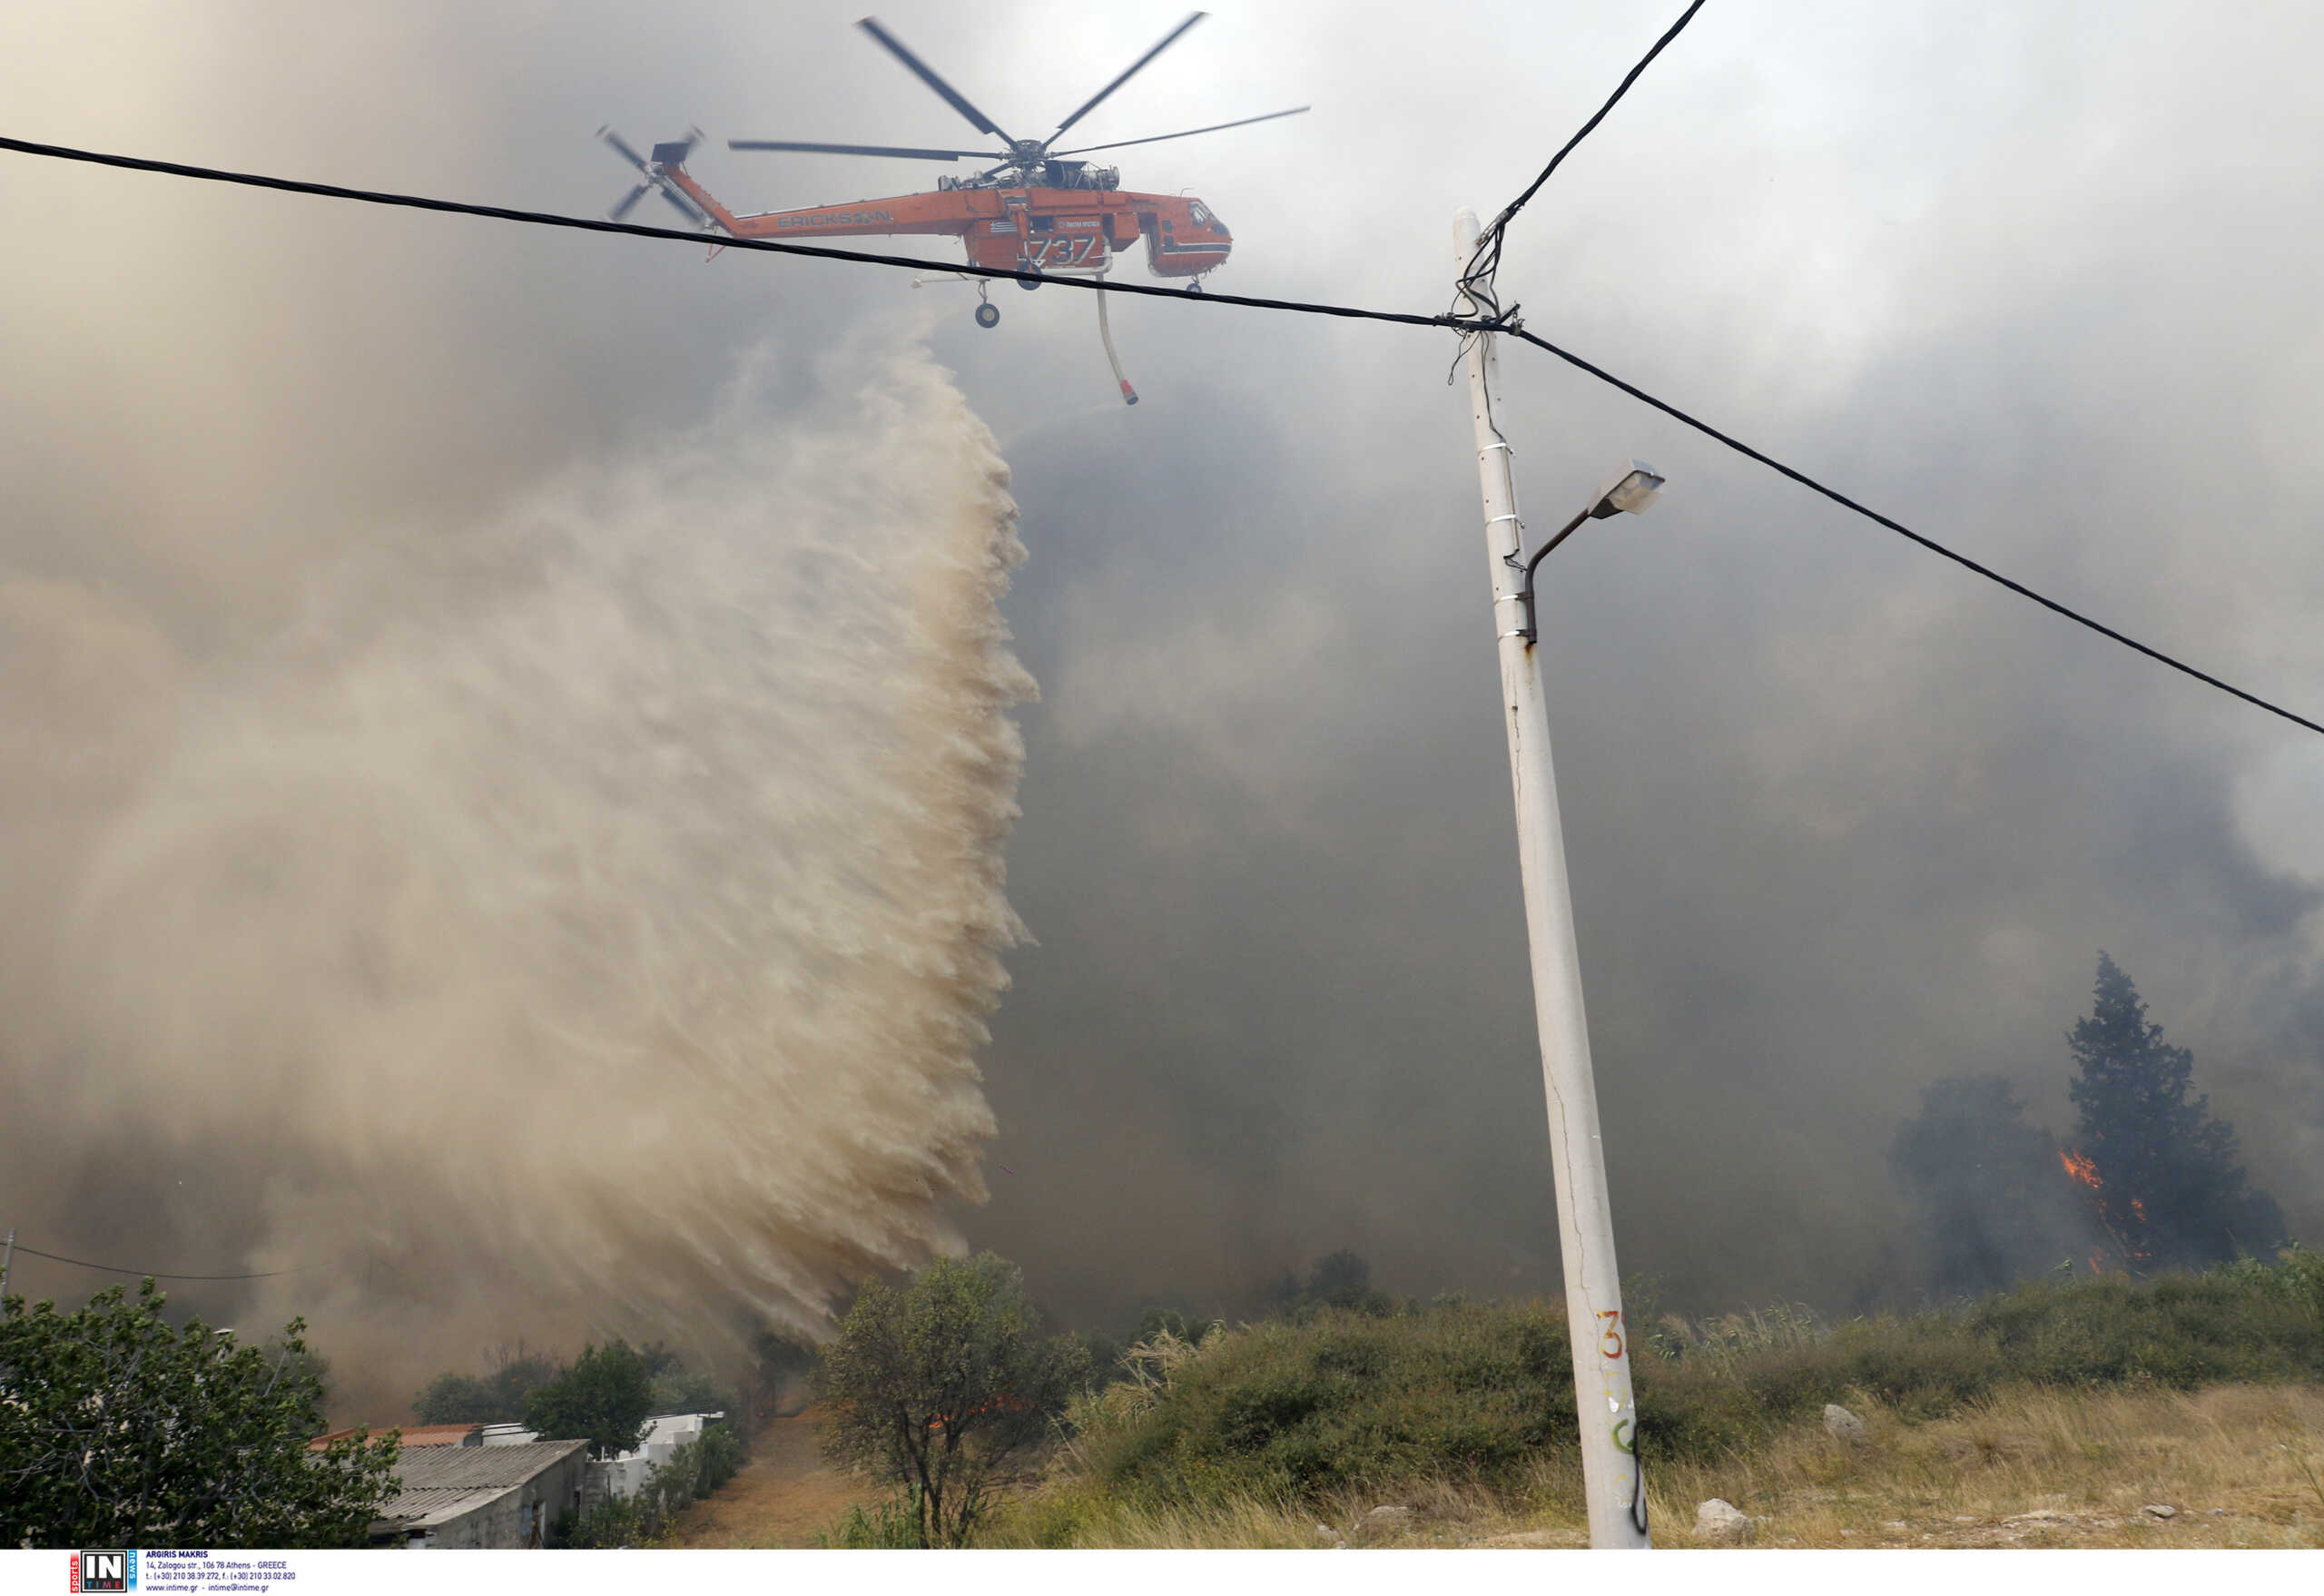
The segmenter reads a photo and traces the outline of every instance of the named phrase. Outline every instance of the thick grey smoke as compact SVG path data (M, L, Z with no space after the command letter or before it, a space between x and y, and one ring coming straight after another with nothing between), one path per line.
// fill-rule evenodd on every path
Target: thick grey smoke
M1000 888L1022 746L1006 712L1031 690L995 608L1021 552L1004 466L948 376L914 348L865 350L812 423L771 424L759 381L745 375L707 424L613 466L573 471L455 538L419 537L333 570L288 634L189 689L142 790L92 842L58 931L61 1002L37 1041L74 1126L141 1136L175 1161L261 1168L248 1267L298 1271L254 1311L272 1320L302 1306L336 1355L375 1382L466 1360L495 1336L613 1331L709 1337L763 1317L812 1327L844 1278L958 1246L943 1202L983 1196L974 1158L993 1127L972 1059L1019 928ZM101 647L133 665L151 649L59 593L15 586L10 609L74 644L49 651L56 675Z
M1002 326L977 330L969 290L895 274L347 207L6 158L0 197L25 231L0 269L0 1206L36 1245L126 1263L232 1267L301 1152L59 1107L93 1040L39 1052L34 1034L122 911L71 910L96 844L172 744L186 682L208 720L314 582L389 527L458 544L559 463L696 417L738 344L774 336L793 370L903 303L931 302L934 349L1002 438L1032 551L1008 609L1046 699L1021 713L1029 753L1009 891L1032 931L981 1059L1007 1174L962 1225L1066 1315L1109 1319L1148 1292L1231 1309L1239 1290L1347 1246L1394 1292L1542 1290L1558 1279L1472 458L1450 336L1125 298L1112 325L1144 404L1116 404L1087 296L997 290ZM1595 524L1544 567L1552 717L1623 1261L1691 1309L1798 1296L1835 1310L1911 1298L1913 1227L1884 1152L1931 1080L2004 1075L2037 1127L2069 1125L2064 1044L2103 946L2125 964L2300 1236L2324 1235L2324 744L2149 665L1850 517L1553 363L1510 355L1502 370L1524 510L1551 527L1620 459L1651 458L1672 487L1644 521ZM1501 284L1535 330L2010 574L2306 714L2324 700L2318 247L2324 235L2315 7L2066 4L1724 0L1704 11L1518 220ZM829 5L114 5L15 0L0 94L25 137L590 214L631 181L591 129L655 140L704 127L694 167L741 210L908 192L931 181L927 163L727 153L730 136L953 146L967 128ZM1311 115L1120 153L1135 187L1200 194L1236 232L1219 290L1427 311L1448 302L1451 213L1514 195L1673 17L1676 0L1437 6L1246 0L1216 14L1074 130L1098 143L1312 101ZM881 16L1006 127L1045 130L1182 17L1185 8L889 0ZM420 1104L380 1087L349 1110L415 1148ZM32 1261L22 1283L70 1298L103 1278ZM547 1126L496 1132L493 1157L553 1157ZM188 1284L179 1299L258 1324L256 1304ZM803 383L767 400L770 427L820 399Z

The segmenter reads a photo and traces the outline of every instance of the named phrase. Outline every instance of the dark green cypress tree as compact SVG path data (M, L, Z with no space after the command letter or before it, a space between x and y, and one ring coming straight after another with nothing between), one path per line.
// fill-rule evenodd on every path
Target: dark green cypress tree
M2210 1115L2207 1095L2191 1095L2191 1052L2167 1043L2161 1025L2152 1022L2131 979L2102 951L2099 959L2093 1011L2067 1034L2077 1069L2069 1091L2079 1111L2080 1154L2090 1161L2099 1180L2091 1198L2128 1267L2140 1274L2168 1267L2200 1267L2243 1254L2265 1256L2282 1240L2283 1217L2273 1199L2251 1187L2239 1160L2233 1127Z

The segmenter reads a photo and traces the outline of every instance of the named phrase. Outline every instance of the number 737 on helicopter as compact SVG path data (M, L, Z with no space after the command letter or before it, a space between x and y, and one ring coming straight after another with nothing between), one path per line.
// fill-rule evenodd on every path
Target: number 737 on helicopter
M1124 191L1118 170L1074 158L1104 151L1181 138L1300 114L1305 106L1177 133L1065 150L1053 148L1062 136L1206 15L1192 14L1040 140L1014 139L874 19L863 18L858 25L980 132L1000 141L999 149L966 150L755 140L730 140L730 149L993 163L971 176L939 178L934 191L753 214L735 214L710 193L684 166L701 134L655 145L643 156L608 127L599 136L638 172L641 180L607 214L619 221L650 191L658 191L690 223L738 238L797 238L882 235L949 235L961 238L970 264L1000 270L1103 276L1118 253L1143 238L1149 269L1157 277L1187 279L1189 291L1228 258L1233 238L1226 225L1199 198ZM982 279L975 320L989 329L1000 319Z

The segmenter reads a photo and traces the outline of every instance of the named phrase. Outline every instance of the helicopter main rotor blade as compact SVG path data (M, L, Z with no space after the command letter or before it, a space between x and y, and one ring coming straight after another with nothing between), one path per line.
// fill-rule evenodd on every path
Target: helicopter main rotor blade
M634 188L606 213L606 219L615 222L624 221L641 198L656 185L649 181L638 184Z
M1013 145L1016 142L935 72L886 30L874 18L864 17L857 25L981 132L992 134Z
M630 163L643 172L646 168L647 162L616 133L608 125L598 130L598 136Z
M1302 106L1275 113L1173 133L1108 143L1053 153L1061 157L1160 142L1256 123L1304 113L1313 107Z
M961 159L990 159L995 152L986 151L970 152L951 150L778 141L729 140L730 151L782 151L933 160L950 162Z
M1066 118L1043 143L1043 150L1106 99L1186 33L1207 15L1205 12L1197 11L1191 14L1162 39L1081 106Z

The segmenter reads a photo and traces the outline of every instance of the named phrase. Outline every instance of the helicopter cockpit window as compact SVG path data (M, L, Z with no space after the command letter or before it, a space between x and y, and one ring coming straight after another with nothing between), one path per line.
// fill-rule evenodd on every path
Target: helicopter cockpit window
M1192 201L1189 207L1191 221L1206 228L1215 225L1216 218L1204 203L1199 201Z

